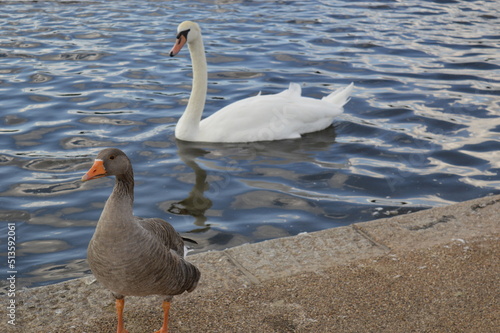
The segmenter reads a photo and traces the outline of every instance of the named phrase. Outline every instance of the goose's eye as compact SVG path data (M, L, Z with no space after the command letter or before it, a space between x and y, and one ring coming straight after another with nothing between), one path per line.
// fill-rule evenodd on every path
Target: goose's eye
M109 159L114 160L115 158L114 154L113 156L112 154L109 158Z

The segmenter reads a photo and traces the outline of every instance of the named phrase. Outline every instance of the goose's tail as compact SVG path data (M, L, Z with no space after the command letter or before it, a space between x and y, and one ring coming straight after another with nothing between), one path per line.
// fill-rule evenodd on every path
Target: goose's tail
M323 97L322 100L338 106L341 107L347 103L350 99L350 95L354 87L353 83L352 83L346 87L338 89L328 95Z

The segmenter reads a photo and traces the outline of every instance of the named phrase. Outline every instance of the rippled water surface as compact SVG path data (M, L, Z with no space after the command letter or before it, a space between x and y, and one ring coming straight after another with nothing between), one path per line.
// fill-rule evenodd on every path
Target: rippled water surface
M416 211L500 192L500 18L497 1L231 1L74 1L2 2L0 14L0 173L1 254L6 256L7 222L16 223L18 286L33 286L51 283L87 274L86 248L115 179L107 178L84 183L79 181L100 149L113 146L123 149L132 160L136 177L135 215L163 218L199 242L196 252L217 249ZM203 29L209 68L209 89L205 115L211 114L223 106L261 91L265 94L280 92L292 81L302 84L304 95L318 98L339 87L355 82L353 97L332 128L295 140L241 144L189 144L176 141L172 133L185 107L191 88L191 63L186 49L173 59L167 55L174 41L177 24L186 19L199 21Z

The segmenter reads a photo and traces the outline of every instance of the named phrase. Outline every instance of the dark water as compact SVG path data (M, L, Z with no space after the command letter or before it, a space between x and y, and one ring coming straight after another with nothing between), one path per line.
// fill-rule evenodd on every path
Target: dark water
M488 195L500 193L500 11L496 1L224 1L97 1L75 1L1 2L0 7L0 177L0 232L2 278L6 273L7 222L15 222L18 287L48 284L88 273L85 250L114 181L111 177L82 184L79 180L101 148L113 146L125 150L134 164L136 179L135 215L163 218L200 243L196 251L218 249L420 210ZM186 49L176 58L167 57L176 33L177 24L186 19L199 21L203 29L209 66L209 90L206 116L233 101L261 92L275 93L285 89L290 81L303 84L303 94L318 98L340 86L355 82L354 96L332 128L295 140L247 144L189 144L176 142L172 131L189 98L191 79L190 61Z

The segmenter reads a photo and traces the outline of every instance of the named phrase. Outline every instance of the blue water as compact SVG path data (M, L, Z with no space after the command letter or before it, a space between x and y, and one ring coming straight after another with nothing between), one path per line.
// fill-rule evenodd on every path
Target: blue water
M236 1L98 1L74 1L2 2L0 14L0 203L0 233L2 277L6 275L7 222L16 223L16 266L18 287L44 285L87 274L86 247L115 180L109 178L83 183L79 180L102 147L120 147L133 161L136 178L135 215L162 218L199 242L196 253L401 214L500 193L500 12L497 1ZM290 81L302 84L304 95L317 98L351 82L356 83L352 98L332 127L297 140L243 144L188 144L175 141L173 128L184 109L190 93L191 63L186 49L173 59L167 55L174 41L177 24L186 19L198 21L203 29L209 68L209 89L205 116L233 101L261 93L275 93L285 89Z

